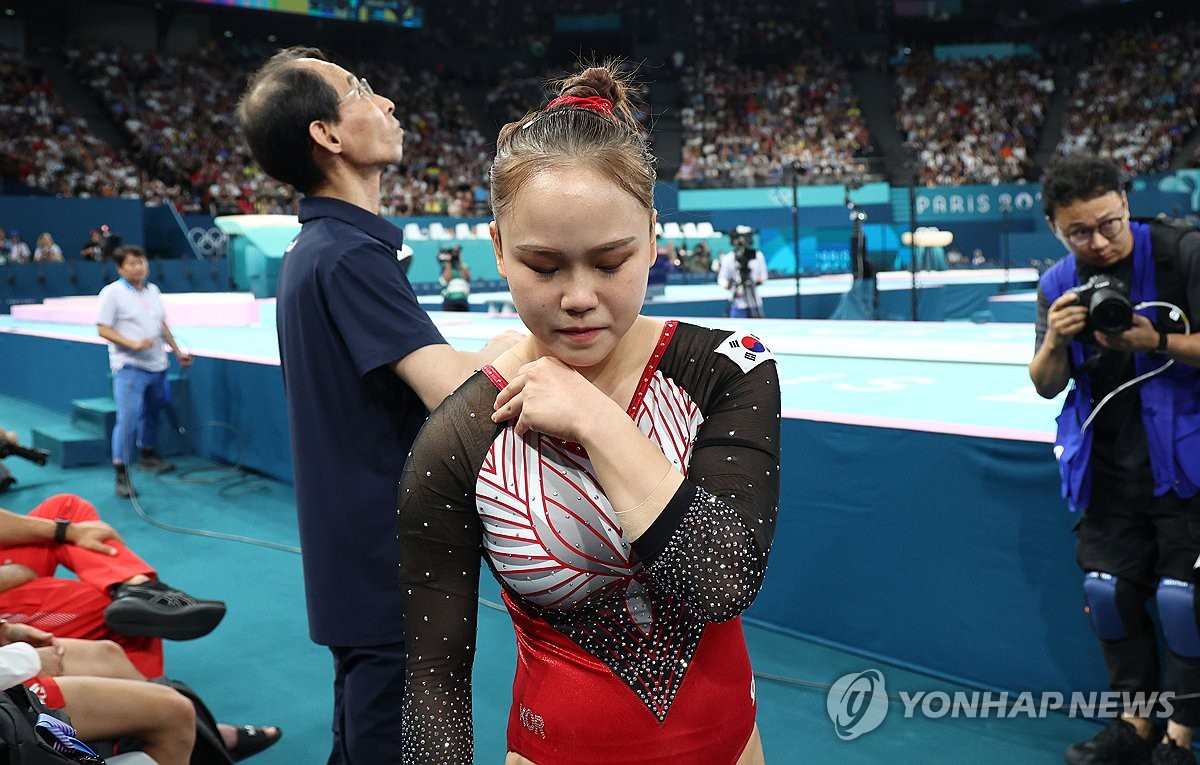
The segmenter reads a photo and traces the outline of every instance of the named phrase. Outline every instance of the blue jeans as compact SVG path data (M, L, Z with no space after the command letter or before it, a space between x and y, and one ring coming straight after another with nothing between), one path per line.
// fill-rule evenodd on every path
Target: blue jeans
M114 464L128 465L135 459L134 446L141 448L155 448L159 413L169 401L169 390L166 370L159 372L150 372L140 368L127 365L115 373L113 386L117 411L112 437L112 452Z

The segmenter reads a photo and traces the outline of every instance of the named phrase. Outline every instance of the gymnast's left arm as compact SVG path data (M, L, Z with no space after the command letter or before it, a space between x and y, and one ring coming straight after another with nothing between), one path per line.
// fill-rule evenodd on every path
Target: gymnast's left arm
M706 398L703 423L694 443L685 478L649 528L632 544L655 584L663 586L714 623L734 618L751 605L761 588L776 525L780 483L780 400L778 374L773 360L744 373L723 363L722 380Z

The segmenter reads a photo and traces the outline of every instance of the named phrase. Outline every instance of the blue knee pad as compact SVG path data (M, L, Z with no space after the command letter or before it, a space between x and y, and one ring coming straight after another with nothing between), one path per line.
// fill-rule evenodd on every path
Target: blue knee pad
M1198 625L1195 604L1195 585L1178 579L1164 578L1159 581L1156 595L1159 617L1167 645L1172 652L1184 658L1200 658L1200 625Z
M1085 575L1083 587L1089 615L1094 631L1101 640L1112 641L1125 640L1131 636L1122 614L1123 610L1119 601L1119 595L1124 588L1120 587L1121 581L1114 575L1108 573L1091 571Z

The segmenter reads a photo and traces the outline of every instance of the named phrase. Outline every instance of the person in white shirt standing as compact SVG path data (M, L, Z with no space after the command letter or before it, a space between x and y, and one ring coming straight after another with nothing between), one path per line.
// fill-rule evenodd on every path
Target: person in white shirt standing
M116 421L112 436L112 456L116 477L115 491L118 497L127 498L134 494L127 473L135 442L139 450L137 464L143 471L164 472L173 469L173 465L162 458L155 447L159 412L170 401L167 374L169 362L164 345L170 348L184 368L190 366L193 357L180 349L167 324L158 286L147 281L149 267L145 251L135 244L116 248L114 260L121 278L101 289L97 321L98 334L109 342L109 358L114 381L114 397L117 406Z

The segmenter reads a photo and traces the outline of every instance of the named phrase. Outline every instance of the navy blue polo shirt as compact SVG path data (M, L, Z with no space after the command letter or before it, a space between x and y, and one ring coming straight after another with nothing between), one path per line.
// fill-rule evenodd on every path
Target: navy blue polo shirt
M377 645L403 640L403 620L398 580L397 491L406 457L427 413L417 394L393 373L392 365L415 349L446 342L420 305L397 259L403 232L385 219L338 199L306 197L300 202L301 231L287 249L280 268L277 290L277 327L291 436L295 488L311 638L317 643L339 646Z

